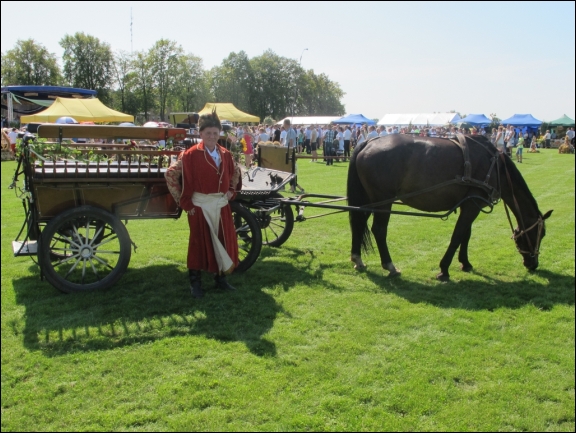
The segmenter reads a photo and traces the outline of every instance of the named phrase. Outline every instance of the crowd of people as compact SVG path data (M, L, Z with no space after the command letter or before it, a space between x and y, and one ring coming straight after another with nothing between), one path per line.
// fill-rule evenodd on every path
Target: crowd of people
M297 153L310 155L311 162L318 162L318 151L323 150L323 162L327 165L333 165L334 160L346 162L350 157L351 151L358 145L375 137L393 134L410 134L419 136L453 138L458 133L485 136L500 150L509 154L515 149L517 162L522 162L523 149L527 148L529 152L538 152L539 145L537 141L541 132L537 130L522 130L513 126L493 128L491 133L485 128L468 128L452 126L433 127L427 126L414 126L408 127L369 125L291 125L289 120L281 125L265 125L251 126L245 125L237 127L236 134L239 140L243 138L245 143L244 150L246 167L250 167L257 146L262 143L273 143L287 147L295 147ZM543 135L542 147L551 148L551 135L548 129ZM570 140L574 141L574 127L566 133Z

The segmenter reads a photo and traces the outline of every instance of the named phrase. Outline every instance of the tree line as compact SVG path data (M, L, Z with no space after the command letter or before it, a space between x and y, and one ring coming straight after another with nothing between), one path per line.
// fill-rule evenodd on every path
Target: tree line
M268 49L262 55L251 58L243 51L231 53L221 64L210 69L205 69L201 58L185 51L177 42L161 38L148 50L131 53L123 51L113 51L110 45L93 36L80 32L73 35L65 35L59 43L63 50L62 58L63 66L59 66L56 55L34 40L18 40L14 48L1 55L1 85L62 85L96 90L103 103L116 109L136 116L140 114L147 120L154 114L165 121L169 112L200 110L206 102L231 102L239 109L263 118L268 117L279 119L291 115L342 115L346 112L341 101L344 94L339 84L323 73L317 74L312 70L304 70L296 60L280 56Z

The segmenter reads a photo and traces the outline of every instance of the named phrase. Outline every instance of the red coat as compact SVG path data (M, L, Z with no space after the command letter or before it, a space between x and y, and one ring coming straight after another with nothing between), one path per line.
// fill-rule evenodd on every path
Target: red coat
M208 194L221 192L225 194L230 190L235 198L234 172L235 174L235 167L231 153L223 147L217 145L221 160L219 169L205 148L203 142L200 143L185 151L182 156L182 192L179 204L182 209L187 212L190 231L187 265L188 269L202 270L214 273L219 273L218 265L215 258L210 232L201 208L196 206L192 202L192 196L194 192ZM227 205L221 209L221 216L219 238L236 267L238 263L238 250L237 237L232 217L230 205Z

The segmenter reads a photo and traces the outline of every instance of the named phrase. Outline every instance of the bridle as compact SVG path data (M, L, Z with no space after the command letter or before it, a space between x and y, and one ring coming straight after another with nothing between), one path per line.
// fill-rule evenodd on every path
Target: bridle
M526 236L529 251L526 251L519 248L516 242L516 246L519 253L529 255L533 258L539 255L539 249L542 237L542 233L544 225L542 215L539 215L537 221L528 228L523 228L525 227L518 203L514 193L513 184L511 180L509 172L506 166L505 158L503 153L500 154L504 165L508 182L509 183L516 212L518 219L520 230L516 231L513 226L508 207L503 200L506 213L512 232L512 239L516 241L523 236ZM531 240L527 235L527 233L535 228L539 229L538 230L536 239L536 243L533 247Z

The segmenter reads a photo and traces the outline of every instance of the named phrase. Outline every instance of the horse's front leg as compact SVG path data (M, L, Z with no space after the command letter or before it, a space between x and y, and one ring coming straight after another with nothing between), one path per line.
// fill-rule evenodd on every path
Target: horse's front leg
M462 257L465 257L465 262L467 262L467 247L471 232L471 225L478 215L480 211L479 207L468 201L460 207L461 212L454 229L449 246L444 256L440 262L440 272L437 276L437 279L444 281L448 281L450 277L448 270L458 247L464 242L465 250Z
M395 267L392 261L387 244L387 229L390 218L390 213L375 213L373 219L372 232L375 238L378 248L380 254L382 267L389 272L389 277L397 276L401 274L400 270ZM386 209L391 210L391 206Z
M458 259L461 264L461 270L465 272L470 272L474 269L472 265L469 261L468 254L468 246L471 235L471 225L468 231L464 235L464 237L461 242L459 250Z

